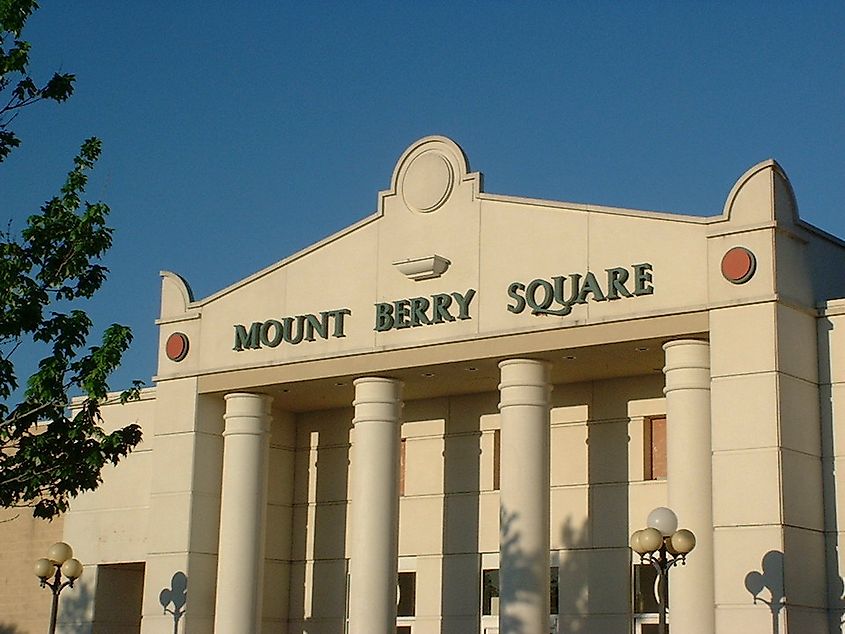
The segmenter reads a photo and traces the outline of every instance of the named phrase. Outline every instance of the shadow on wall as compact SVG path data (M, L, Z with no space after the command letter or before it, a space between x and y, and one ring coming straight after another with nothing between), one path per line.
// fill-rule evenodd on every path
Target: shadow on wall
M298 631L343 631L347 578L345 546L348 506L347 495L349 471L351 422L354 416L352 409L316 413L297 420L298 434L307 434L310 439L306 459L297 465L294 477L297 489L304 497L295 502L301 510L293 513L290 580L290 629ZM341 428L340 421L349 421Z
M773 550L768 552L763 556L761 564L761 571L753 571L748 573L745 578L745 587L753 597L754 604L761 603L767 606L771 613L773 634L780 634L780 613L785 606L786 602L784 591L784 554L780 551ZM766 590L769 598L758 596Z
M473 631L477 631L480 623L477 613L481 603L479 577L481 569L478 551L479 533L479 507L482 440L480 425L481 416L496 412L496 402L485 396L471 399L449 399L445 420L443 457L443 489L444 493L442 527L443 556L441 574L441 634L468 634L467 619L472 617L477 622ZM475 406L467 405L476 402Z
M17 626L0 623L0 634L24 634Z
M538 581L535 570L539 567L538 559L542 559L542 569L546 569L548 556L546 553L525 553L520 545L520 534L513 529L512 523L518 517L516 513L508 513L507 509L500 507L500 585L499 589L500 609L507 605L523 602L537 601L537 597L526 593L519 588L536 587ZM499 622L500 632L511 634L530 634L524 631L524 624L517 616L500 611ZM510 579L507 585L502 584L503 579Z
M184 608L187 598L187 577L185 573L178 571L173 575L171 582L171 587L162 589L158 599L164 610L164 614L172 614L174 623L173 633L178 634L178 624L185 612ZM172 604L172 609L168 607Z
M579 528L574 526L571 514L566 519L561 529L561 544L565 550L575 552L561 552L558 574L559 584L559 598L558 613L565 618L565 630L562 626L560 631L575 633L588 630L588 626L583 619L574 618L574 615L581 615L590 613L589 596L590 575L588 550L578 554L577 550L589 548L589 520L585 520Z
M76 583L73 588L66 588L61 594L61 600L57 620L57 631L70 634L88 630L82 629L86 624L92 624L94 596L91 586L86 583Z
M825 509L836 509L838 500L836 463L837 459L836 445L838 440L834 422L834 402L831 369L836 361L833 357L834 353L829 345L833 329L833 322L829 318L818 321L823 332L819 338L819 371L820 411L822 438L822 457L823 503ZM840 549L840 535L836 512L825 512L825 535L826 543L828 624L831 632L839 632L845 620L845 590L840 572L838 556Z
M842 624L845 624L845 580L841 577L837 577L837 581L833 583L829 589L829 616L831 632L840 632Z

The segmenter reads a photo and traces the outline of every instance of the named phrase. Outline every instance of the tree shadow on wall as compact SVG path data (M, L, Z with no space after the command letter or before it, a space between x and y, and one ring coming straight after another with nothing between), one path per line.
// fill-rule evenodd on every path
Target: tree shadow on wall
M93 618L93 611L94 595L90 584L84 583L75 583L73 588L66 588L61 594L60 604L57 619L57 631L62 633L73 634L83 631L87 631L84 626L92 624Z
M561 544L563 548L559 555L558 573L559 585L559 598L558 613L562 621L559 631L573 633L587 630L589 626L585 621L577 616L590 613L590 598L589 593L591 572L594 574L600 572L590 570L589 550L590 546L589 533L589 520L584 520L580 528L573 525L572 515L566 518L561 530ZM596 588L601 588L601 579L595 579Z
M526 630L526 626L519 617L506 611L506 606L522 603L548 602L548 597L540 597L525 588L536 588L540 580L538 574L548 575L548 553L526 552L520 544L521 537L519 532L515 530L514 522L518 517L517 513L509 513L503 506L500 510L500 560L499 593L500 601L499 630L501 634L537 634Z
M763 555L761 566L761 571L753 571L748 573L745 578L745 587L752 596L754 604L761 603L767 606L771 613L773 634L780 634L780 613L785 606L786 600L784 589L784 555L782 551L772 550ZM760 595L767 589L768 599Z

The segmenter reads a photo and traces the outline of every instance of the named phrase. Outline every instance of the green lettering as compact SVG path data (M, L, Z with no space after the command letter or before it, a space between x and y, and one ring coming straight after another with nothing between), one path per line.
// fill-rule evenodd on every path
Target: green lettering
M293 330L293 326L294 318L290 317L284 318L284 340L291 345L299 344L303 339L305 327L304 327L305 317L300 315L295 318L297 326L297 333L294 337Z
M625 288L625 283L629 276L627 269L622 267L607 269L607 285L608 291L606 296L608 300L620 299L620 295L626 297L632 297L631 293Z
M394 326L393 309L392 303L378 303L374 305L376 309L375 325L374 330L379 332L388 331Z
M402 329L411 327L410 316L410 301L405 299L394 301L395 315L395 329Z
M328 339L328 319L329 313L325 312L321 312L319 318L313 314L306 315L306 334L305 339L309 341L315 341L315 331L323 339Z
M508 288L508 295L516 302L512 305L508 303L507 310L510 312L517 314L521 313L525 308L526 302L524 298L518 294L518 291L525 291L525 285L519 282L513 282Z
M452 297L448 294L441 294L432 295L433 303L433 323L443 323L444 320L450 322L455 321L455 317L450 314L448 308L452 302Z
M587 303L587 294L592 293L595 301L605 301L606 299L595 276L592 272L587 272L577 299L575 303Z
M554 291L552 285L548 281L541 279L536 279L528 284L525 292L526 302L532 309L532 314L544 314L554 301ZM544 296L542 302L538 302L536 298L536 293L537 289L543 287Z
M277 320L268 320L261 326L260 337L262 344L269 347L276 347L281 343L284 330L282 323ZM271 338L270 334L271 328L276 330Z
M553 311L553 314L560 316L566 316L572 311L571 306L575 299L575 294L568 298L565 298L565 292L564 292L566 277L564 276L553 276L552 279L554 283L554 296L556 301L561 304L561 308ZM576 284L573 290L577 288Z
M340 338L345 337L344 328L344 315L351 315L351 310L347 309L337 309L328 313L335 318L334 324L333 337Z
M458 292L454 292L450 295L455 299L459 306L459 312L458 319L463 320L471 319L469 312L469 306L476 293L475 289L469 289L464 296Z
M432 324L426 313L430 306L430 303L428 299L424 297L411 298L411 315L410 317L412 326L427 325Z
M652 283L653 279L652 274L652 266L650 263L634 264L633 266L635 283L634 294L636 296L647 295L653 294L654 290Z
M233 350L237 351L241 351L246 348L251 349L260 349L260 332L263 325L259 322L252 323L248 333L245 326L239 324L234 326L235 330L235 337Z

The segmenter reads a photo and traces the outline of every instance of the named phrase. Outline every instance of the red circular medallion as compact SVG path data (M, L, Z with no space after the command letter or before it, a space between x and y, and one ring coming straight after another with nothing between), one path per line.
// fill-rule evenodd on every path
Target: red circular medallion
M733 247L724 254L721 263L721 271L726 280L735 284L741 284L746 282L752 278L756 270L756 259L753 253L749 250L743 247Z
M175 332L168 337L165 351L167 356L171 361L178 362L185 358L189 349L189 341L187 336L183 333L179 332Z

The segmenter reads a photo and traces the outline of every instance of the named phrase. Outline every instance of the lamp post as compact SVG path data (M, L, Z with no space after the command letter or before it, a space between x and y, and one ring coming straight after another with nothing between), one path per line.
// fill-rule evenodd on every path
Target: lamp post
M630 544L633 551L640 555L641 562L651 564L658 573L659 634L666 634L667 587L669 571L673 566L686 563L686 556L695 546L695 535L687 529L678 529L678 518L672 510L665 507L659 507L651 511L647 519L647 528L636 531L631 536Z
M65 587L73 587L74 581L83 574L83 566L81 562L73 557L73 551L70 545L63 542L59 542L52 545L48 550L47 557L38 559L35 564L35 573L39 578L41 587L49 587L53 595L49 630L49 634L55 634L59 595ZM62 581L62 575L66 576L67 581Z

